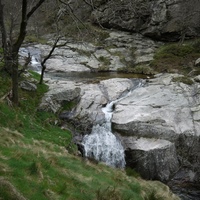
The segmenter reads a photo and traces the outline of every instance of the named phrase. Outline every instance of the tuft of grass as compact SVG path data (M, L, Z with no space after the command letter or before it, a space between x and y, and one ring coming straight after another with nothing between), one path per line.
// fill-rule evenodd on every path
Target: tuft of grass
M88 50L79 49L75 49L75 51L79 53L81 55L88 56L86 57L90 58L93 52L89 51L90 50L86 51Z
M133 169L129 167L128 166L125 170L127 175L130 176L137 178L140 177L140 174L138 173Z
M162 47L160 49L155 55L154 57L155 59L162 58L166 58L170 56L175 57L184 57L194 52L195 52L195 50L193 46L188 44L176 44L178 43L174 44L165 45Z
M99 61L103 63L103 64L107 66L111 64L110 59L106 57L102 56L101 55L98 59Z
M150 75L154 75L156 74L155 69L154 71L151 67L144 65L137 65L133 67L119 68L118 71L121 72L130 73L139 74Z
M192 71L194 66L194 61L198 58L199 58L200 49L198 45L199 45L200 41L198 40L194 40L196 41L190 41L186 43L183 44L177 43L166 44L160 47L156 52L154 56L154 60L150 64L153 69L158 72L168 72L185 74L185 75Z
M43 38L39 37L36 37L35 35L27 35L25 39L25 42L30 43L34 43L47 44L47 40Z
M98 189L96 193L96 199L99 200L122 200L122 198L121 194L116 188L112 187L108 186L110 187L108 187L105 189Z
M2 177L0 179L0 199L2 196L4 200L25 200L25 199L16 189L9 181Z
M179 77L175 77L171 80L174 82L179 82L189 85L191 85L195 82L190 78L185 76L181 76Z
M41 75L36 72L35 72L31 70L29 70L30 75L31 73L32 78L38 81L39 82L40 81L40 77ZM44 84L43 83L43 85L44 85Z
M155 73L155 72L151 67L143 65L138 65L132 68L133 73L140 74L150 75L154 75Z
M33 161L28 169L29 169L30 175L38 175L40 170L40 163L38 163L34 161Z
M74 24L71 20L71 16L70 18L65 17L64 22L65 20L65 25L63 31L64 32L66 37L70 37L71 38L76 40L74 41L82 41L92 43L98 46L98 45L100 46L104 44L105 44L105 40L109 37L109 32L105 30L103 30L97 26L93 25L90 23L84 23L74 22Z

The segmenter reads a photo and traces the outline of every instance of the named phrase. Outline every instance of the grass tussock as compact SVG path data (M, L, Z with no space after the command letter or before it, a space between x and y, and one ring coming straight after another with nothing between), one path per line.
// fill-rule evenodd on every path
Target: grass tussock
M193 41L189 41L182 44L180 43L176 43L166 44L160 47L155 54L154 59L151 63L150 65L155 71L160 72L170 72L175 73L173 72L184 74L186 75L191 72L194 68L194 63L197 58L199 58L200 49L199 44L200 44L200 40L198 39L197 39Z
M191 78L184 76L180 76L178 77L174 77L172 80L172 81L180 83L183 83L188 85L192 85L194 82Z
M71 140L71 133L65 130L61 130L58 123L56 126L54 122L57 118L55 115L37 110L41 98L48 89L45 85L38 85L37 91L33 92L24 91L20 90L20 107L10 107L4 99L0 103L0 176L0 199L5 199L13 200L15 199L22 200L26 199L33 200L37 199L42 200L60 200L64 199L75 200L115 200L146 200L150 199L152 191L158 196L162 193L169 200L178 199L169 192L165 193L166 189L161 187L164 184L145 181L141 180L139 177L127 176L123 170L113 169L101 163L96 164L82 158L76 156L76 149ZM3 77L0 73L0 81L2 86L0 90L1 97L10 90L9 82L9 78ZM31 75L37 77L36 73Z

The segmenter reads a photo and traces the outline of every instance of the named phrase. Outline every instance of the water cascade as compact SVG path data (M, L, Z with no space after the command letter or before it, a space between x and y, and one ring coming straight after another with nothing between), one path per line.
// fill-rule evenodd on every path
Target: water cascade
M111 126L111 122L113 111L114 104L131 94L131 90L126 96L111 102L105 106L102 110L104 112L105 116L105 121L102 125L96 124L98 125L93 126L91 134L87 135L84 136L82 144L83 144L85 152L85 157L88 157L105 163L110 166L121 168L124 168L126 163L125 164L124 149L120 141L112 132ZM142 85L142 81L136 81L136 84L137 83L133 89L134 89Z
M27 58L29 55L31 58L31 60L29 68L30 69L39 73L41 72L41 51L37 48L33 47L29 47L25 48L24 47L20 48L19 52L19 56L23 58Z

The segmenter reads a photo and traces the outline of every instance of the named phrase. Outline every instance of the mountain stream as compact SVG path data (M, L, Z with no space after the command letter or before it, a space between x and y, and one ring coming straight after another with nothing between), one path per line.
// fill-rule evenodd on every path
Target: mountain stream
M134 86L130 92L129 92L124 96L107 104L106 106L102 108L102 110L105 115L105 121L104 123L100 125L101 124L94 125L92 129L91 134L85 135L82 142L83 146L84 146L85 156L96 160L102 162L103 162L110 166L120 168L124 168L126 164L125 159L124 153L124 149L119 139L112 132L112 122L111 122L114 109L114 104L125 98L130 95L133 91L135 89L142 86L142 82L144 82L140 79L133 79L134 83Z

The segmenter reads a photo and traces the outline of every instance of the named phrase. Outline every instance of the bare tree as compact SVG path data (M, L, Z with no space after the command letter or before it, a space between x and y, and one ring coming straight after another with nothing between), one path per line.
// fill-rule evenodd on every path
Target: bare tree
M42 84L43 82L44 73L46 68L46 64L45 64L48 59L51 58L52 55L55 49L66 45L67 43L68 42L61 43L63 44L58 44L60 40L60 37L56 38L56 39L48 55L46 56L45 57L42 61L41 64L42 68L41 73L40 80L39 84Z
M21 4L20 2L21 7L20 11L21 13L21 17L20 22L19 31L16 37L12 37L13 27L12 23L11 22L10 30L8 32L6 25L6 21L5 17L4 8L6 4L6 2L3 3L3 0L0 0L0 28L2 36L2 42L3 54L5 66L5 70L11 75L12 79L12 97L11 99L14 104L14 105L18 105L19 101L18 92L18 53L21 46L25 38L27 32L27 28L28 22L31 17L35 12L45 1L46 0L39 0L34 4L32 6L29 10L28 7L28 0L21 0Z

